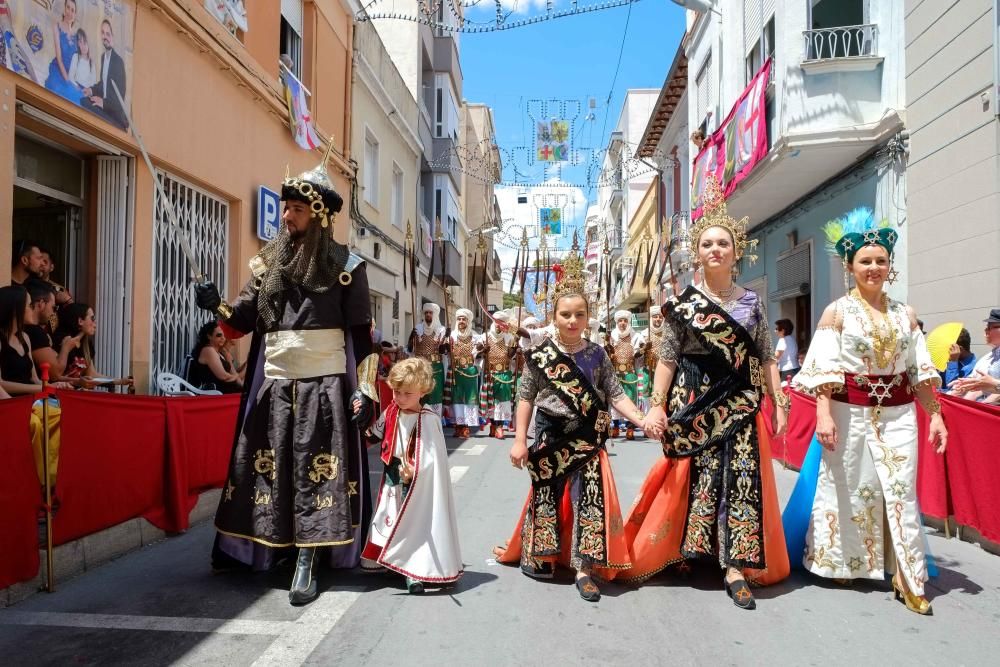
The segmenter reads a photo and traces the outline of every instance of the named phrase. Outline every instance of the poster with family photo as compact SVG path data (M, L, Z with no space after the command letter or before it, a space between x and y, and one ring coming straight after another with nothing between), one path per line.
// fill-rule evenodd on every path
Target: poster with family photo
M132 75L135 3L121 0L0 0L0 59L5 67L31 80L63 98L99 116L123 130L127 129L127 108L123 106L115 92L114 83L128 105L128 84Z

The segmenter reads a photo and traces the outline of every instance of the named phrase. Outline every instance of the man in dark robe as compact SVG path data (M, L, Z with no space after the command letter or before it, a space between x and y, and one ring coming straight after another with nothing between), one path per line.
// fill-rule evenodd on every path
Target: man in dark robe
M270 568L287 548L297 548L297 563L289 595L291 604L306 604L318 596L314 567L319 548L329 548L333 567L356 567L371 514L367 461L358 431L371 423L377 394L374 384L378 358L373 352L368 281L364 261L333 239L331 222L344 203L331 184L324 162L318 168L282 182L283 225L279 235L250 260L251 278L233 305L226 304L211 281L195 286L198 306L216 312L227 337L253 334L234 447L216 519L218 534L213 552L213 567L224 568L241 563L259 569ZM362 407L355 412L351 407L355 399Z

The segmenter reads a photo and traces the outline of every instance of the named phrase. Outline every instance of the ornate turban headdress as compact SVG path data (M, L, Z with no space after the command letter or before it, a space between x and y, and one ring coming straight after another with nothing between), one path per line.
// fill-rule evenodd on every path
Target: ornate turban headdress
M586 283L583 260L580 254L576 235L574 231L573 243L570 251L561 263L553 266L553 270L556 274L557 282L549 294L549 301L553 309L560 298L568 296L579 296L587 300L585 288Z
M331 141L322 162L312 169L294 177L289 176L286 166L286 176L281 187L281 198L285 201L293 200L305 202L310 207L312 217L320 222L322 227L326 228L336 213L340 211L343 205L343 198L335 190L326 168L326 163L333 145Z
M827 222L823 228L827 240L826 247L828 252L838 256L846 263L852 263L856 252L865 246L882 246L892 259L895 244L898 240L898 233L886 219L877 222L871 207L859 207L850 211L840 218Z
M725 198L721 185L713 173L706 177L706 183L702 199L702 216L688 228L687 239L693 252L696 247L701 235L710 227L721 227L726 229L732 236L735 248L735 256L737 261L746 256L752 265L756 260L758 256L753 252L758 244L758 239L748 239L747 235L748 217L744 217L739 220L735 219L728 214Z

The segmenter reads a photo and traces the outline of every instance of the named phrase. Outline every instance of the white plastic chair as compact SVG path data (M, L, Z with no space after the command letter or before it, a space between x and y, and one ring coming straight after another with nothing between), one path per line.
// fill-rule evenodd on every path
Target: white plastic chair
M157 375L157 386L162 393L167 396L185 396L208 395L222 395L222 392L215 390L203 390L195 387L178 376L168 372L162 372Z

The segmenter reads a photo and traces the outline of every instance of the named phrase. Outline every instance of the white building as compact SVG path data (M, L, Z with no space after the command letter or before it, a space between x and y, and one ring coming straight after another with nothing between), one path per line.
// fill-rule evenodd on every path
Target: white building
M896 263L905 280L889 289L896 298L906 299L908 229L906 223L905 161L902 136L905 118L903 0L810 0L722 0L716 3L719 14L699 14L689 10L686 49L689 65L689 125L712 135L769 56L774 59L765 108L768 151L729 197L729 211L734 217L749 216L754 234L760 241L756 266L744 266L741 281L767 298L770 319L787 317L795 323L800 346L805 345L823 307L844 292L842 266L825 252L821 225L861 205L873 208L876 216L901 227Z

